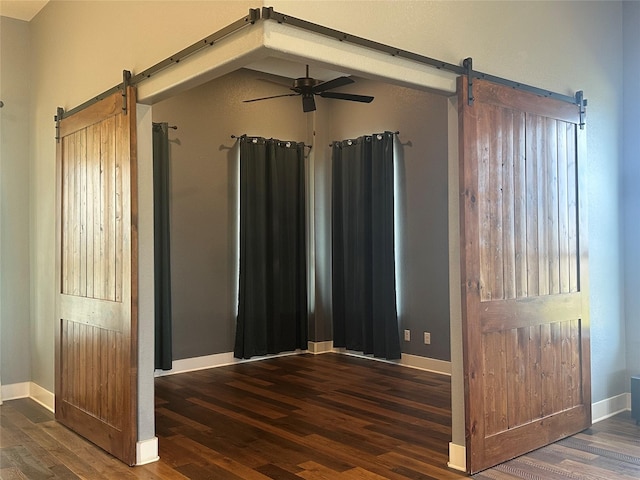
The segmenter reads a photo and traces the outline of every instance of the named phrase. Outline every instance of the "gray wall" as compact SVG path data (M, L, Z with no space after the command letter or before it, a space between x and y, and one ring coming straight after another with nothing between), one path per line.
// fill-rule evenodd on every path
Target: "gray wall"
M29 201L29 138L30 78L29 23L0 16L0 56L2 63L0 70L0 99L6 104L0 110L0 376L3 385L31 381L30 314Z
M396 247L398 255L397 276L398 309L402 352L443 360L450 361L450 344L447 194L447 97L358 78L358 82L340 90L344 91L376 96L372 104L358 104L327 100L322 104L331 119L328 123L330 140L341 140L387 130L401 132L397 137L396 182L399 187L396 203L398 236ZM431 345L424 345L423 331L431 332ZM403 329L411 330L411 342L402 339ZM323 184L330 196L330 181ZM330 173L330 161L326 168Z
M640 374L640 294L640 279L637 274L640 269L640 224L639 220L640 208L640 189L638 183L640 176L640 138L638 126L638 113L635 100L639 94L640 62L640 43L638 39L640 24L640 2L628 1L623 4L624 31L624 96L626 100L624 104L624 156L622 202L624 206L624 221L625 227L624 246L625 268L625 309L626 325L627 377Z
M171 133L171 250L174 351L174 359L232 351L235 329L237 206L237 151L229 134L248 134L292 140L302 140L314 145L308 164L313 166L315 193L314 209L316 274L315 313L310 324L310 340L331 340L330 225L330 140L348 138L384 130L401 131L398 163L401 193L398 199L402 235L398 246L401 257L398 279L400 327L412 329L412 342L402 342L403 352L446 360L450 358L448 286L446 98L363 79L342 90L374 95L377 99L369 105L319 99L315 126L306 124L315 117L302 114L299 98L285 98L249 104L239 103L242 99L284 93L286 89L257 80L268 75L245 70L241 70L153 106L154 121L167 121L180 127ZM432 344L426 347L422 342L422 331L432 332Z
M154 122L166 121L179 127L176 131L170 129L171 213L171 257L174 360L232 351L234 344L237 289L237 220L238 148L231 136L244 134L302 141L306 140L306 122L298 101L289 98L246 104L240 100L288 92L286 88L255 79L269 77L247 70L240 70L153 106Z
M477 69L569 94L582 87L589 98L587 138L589 153L588 159L593 397L596 402L630 390L626 370L625 313L633 323L635 311L625 305L624 292L637 297L633 284L625 291L623 264L636 271L638 263L633 264L623 256L623 230L630 230L638 223L635 216L623 226L622 218L622 158L623 110L623 63L622 29L630 5L617 2L566 2L523 1L519 2L358 1L272 0L275 9L300 18L453 63L471 55ZM19 154L28 156L30 164L29 179L20 185L29 195L31 284L21 291L31 291L31 335L16 347L19 352L31 351L31 381L53 392L54 376L54 300L55 254L53 246L55 235L55 146L52 117L57 106L73 107L120 82L123 67L139 72L241 17L256 1L128 1L126 16L109 1L51 1L30 23L31 60L29 145L21 145ZM25 318L2 318L2 324L19 330ZM637 24L629 26L627 39L636 40ZM632 108L635 92L633 88L626 101Z

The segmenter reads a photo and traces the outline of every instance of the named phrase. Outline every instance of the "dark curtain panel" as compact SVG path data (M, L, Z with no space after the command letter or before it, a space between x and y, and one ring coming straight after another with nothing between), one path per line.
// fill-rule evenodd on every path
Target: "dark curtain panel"
M332 192L332 277L334 346L360 351L382 358L397 359L401 356L397 319L394 250L394 199L393 132L384 133L334 143L332 153L333 182Z
M155 369L168 370L172 368L172 335L171 302L170 242L169 205L169 152L168 129L167 123L153 123L153 167L154 189L154 252L155 274Z
M234 354L237 358L242 358L307 348L307 302L304 144L244 136L240 140L240 263L238 313Z

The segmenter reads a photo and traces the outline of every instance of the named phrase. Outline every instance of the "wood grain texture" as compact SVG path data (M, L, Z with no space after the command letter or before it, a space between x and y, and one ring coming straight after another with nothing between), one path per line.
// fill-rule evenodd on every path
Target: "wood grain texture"
M474 79L473 86L473 98L480 103L513 109L516 111L522 111L531 113L536 115L545 116L558 119L568 123L579 124L579 111L575 105L530 93L482 80Z
M141 479L154 480L193 479L257 479L261 480L340 479L463 479L466 475L445 468L447 457L446 443L450 436L449 377L368 360L326 354L319 356L288 357L171 376L157 379L156 430L159 439L160 461L146 466L130 468L53 420L53 415L29 399L7 401L0 409L0 478L59 479ZM579 434L473 476L478 479L566 480L636 478L640 477L640 429L626 412L599 423Z
M479 257L481 301L502 300L559 294L578 291L569 279L577 277L577 217L575 213L576 183L567 179L576 177L575 150L569 151L566 144L576 140L567 138L567 132L576 133L568 124L549 118L514 111L505 107L478 105L475 114L477 125L477 178L479 230ZM571 154L575 157L569 162L567 156Z
M58 420L130 464L135 463L135 447L137 439L137 232L137 207L135 89L130 88L127 95L128 113L122 111L122 95L118 93L60 122L62 137L57 150L57 240L56 357L56 416Z
M121 301L124 269L123 258L123 247L122 174L123 126L116 128L116 122L122 122L123 115L110 117L97 124L89 126L63 138L62 163L63 174L61 215L63 224L61 273L63 280L61 294L113 301Z
M65 355L63 363L66 367L65 375L62 380L60 394L66 403L91 414L108 424L118 429L122 429L123 425L122 411L118 406L122 404L117 397L117 389L121 388L109 366L117 367L116 354L123 349L121 333L77 322L65 321L63 325L62 339Z
M471 472L483 469L587 427L590 422L590 380L586 224L583 206L585 188L581 170L584 139L574 123L576 107L518 92L482 81L474 81L474 105L468 106L465 82L460 78L458 85L461 203L461 272L463 276L463 335L467 453L467 465Z

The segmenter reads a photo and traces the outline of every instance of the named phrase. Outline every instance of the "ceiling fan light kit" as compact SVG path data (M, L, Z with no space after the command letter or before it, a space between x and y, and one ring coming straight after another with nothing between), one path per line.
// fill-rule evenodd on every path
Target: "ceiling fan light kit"
M370 103L375 97L369 96L329 91L355 82L352 78L344 76L340 77L324 82L319 82L309 76L309 67L307 64L306 69L306 76L294 80L293 86L289 89L296 93L283 94L245 100L244 103L247 103L290 96L302 96L302 101L303 111L306 112L316 111L316 106L314 96L318 95L323 98L327 98L365 103Z

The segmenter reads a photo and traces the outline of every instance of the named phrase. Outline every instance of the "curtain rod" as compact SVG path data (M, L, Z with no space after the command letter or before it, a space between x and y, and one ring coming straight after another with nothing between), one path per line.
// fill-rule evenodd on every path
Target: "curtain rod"
M232 134L229 136L233 139L239 139L243 137L259 138L263 138L265 137L256 136L252 136L245 134L238 136ZM310 150L312 149L312 145L308 145L302 142L297 142L280 140L271 138L274 140L278 140L277 141L291 144L292 143L302 143L305 148L309 148Z
M173 125L168 125L167 123L167 128L177 130L178 128L177 126ZM166 122L153 122L154 127L155 126L159 126Z
M335 141L329 144L329 147L333 147L335 145L333 144L339 143L343 141L347 141L348 142L353 141L353 139L349 139L345 140ZM388 133L386 132L382 132L380 133L376 133L368 135L362 135L365 137L370 137L374 135L381 135L384 133ZM400 133L400 131L396 131L392 132L388 132L398 136Z

